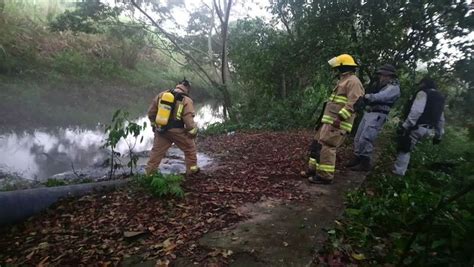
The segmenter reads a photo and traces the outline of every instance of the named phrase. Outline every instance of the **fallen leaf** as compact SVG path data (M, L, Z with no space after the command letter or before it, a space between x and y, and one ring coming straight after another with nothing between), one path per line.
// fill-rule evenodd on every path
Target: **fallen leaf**
M27 261L28 260L31 260L32 257L35 253L34 249L33 251L26 256Z
M171 238L170 238L166 239L166 240L162 242L162 246L165 248L168 247L172 244L171 240L173 239Z
M155 267L168 267L170 263L170 261L168 260L161 260L161 259L157 261L155 265Z
M49 258L49 256L47 256L37 264L37 267L43 267L45 263L46 263Z
M123 234L124 237L127 238L132 238L137 237L146 233L147 232L139 231L141 232L133 231L125 231Z
M171 251L175 248L176 248L177 244L175 244L171 241L172 239L173 238L169 238L165 240L162 244L165 251L165 252L169 253Z
M233 253L233 251L232 250L228 250L223 252L222 251L222 255L225 259L226 258L232 255Z
M40 243L37 247L37 249L43 250L44 249L48 248L49 246L48 242L44 242Z
M361 261L366 259L365 255L361 253L357 253L353 252L351 255L351 257L357 260Z

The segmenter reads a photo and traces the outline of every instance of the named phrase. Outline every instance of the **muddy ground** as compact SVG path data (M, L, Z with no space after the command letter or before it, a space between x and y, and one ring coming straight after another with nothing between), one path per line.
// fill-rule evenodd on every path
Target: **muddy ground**
M344 209L344 192L360 185L364 174L348 172L343 169L337 173L336 182L332 185L311 185L298 174L306 166L306 149L312 138L312 132L302 132L256 133L239 133L198 139L198 148L218 159L213 165L194 177L187 178L183 185L186 195L183 199L160 199L152 197L148 192L133 184L113 192L92 194L79 198L62 200L43 213L33 217L24 223L0 229L0 263L35 265L37 264L63 266L69 265L136 266L174 265L179 266L197 265L202 266L310 266L318 250L326 239L326 228L333 224ZM343 162L350 153L345 147L338 156L338 162Z

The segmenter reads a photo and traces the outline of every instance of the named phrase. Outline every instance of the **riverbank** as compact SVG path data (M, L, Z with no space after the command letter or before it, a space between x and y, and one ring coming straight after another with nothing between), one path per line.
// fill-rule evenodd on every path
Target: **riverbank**
M299 172L305 165L305 157L306 149L312 138L312 132L304 132L256 133L243 133L206 137L198 142L199 149L212 155L217 158L216 164L206 171L186 180L183 185L186 196L182 199L157 199L133 185L108 193L96 193L77 199L63 200L47 211L19 225L2 229L0 247L4 248L0 257L0 262L16 264L36 264L40 262L58 265L104 263L118 263L133 265L142 261L155 262L197 263L202 265L208 263L229 264L232 260L233 249L222 249L217 246L210 246L198 241L208 233L220 230L232 229L239 222L252 217L251 213L244 208L250 203L268 203L279 206L296 205L313 205L322 193L308 189L313 187L300 178ZM342 198L335 198L333 203L329 198L324 210L326 213L337 214L342 206ZM291 247L282 241L281 247L291 249ZM236 241L240 236L230 236L230 240ZM342 196L343 192L336 192Z

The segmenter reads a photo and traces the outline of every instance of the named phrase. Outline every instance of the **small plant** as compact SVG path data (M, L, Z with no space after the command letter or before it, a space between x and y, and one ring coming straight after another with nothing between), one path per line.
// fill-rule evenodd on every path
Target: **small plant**
M66 185L66 182L63 180L59 180L54 178L50 178L45 182L45 186L48 187L53 187L62 186Z
M181 184L183 180L183 176L175 174L169 174L165 175L160 173L156 173L152 175L143 175L137 177L138 183L143 187L151 192L155 196L160 197L164 197L168 196L177 197L181 198L184 197L184 192L182 188L181 189Z
M137 123L133 122L128 119L129 115L128 112L125 112L119 109L114 114L112 120L112 124L107 126L105 130L107 137L103 146L103 147L111 149L110 158L110 171L109 175L111 179L114 174L116 169L120 168L121 165L117 161L117 157L121 157L121 154L115 150L119 142L123 139L127 145L128 149L129 163L128 161L127 165L130 169L130 175L133 175L133 170L136 166L138 160L138 156L133 153L133 148L134 149L138 140L138 137L142 131L146 128L146 122L143 123L143 125L138 125ZM143 140L143 135L139 140L140 144ZM127 139L132 136L131 140Z

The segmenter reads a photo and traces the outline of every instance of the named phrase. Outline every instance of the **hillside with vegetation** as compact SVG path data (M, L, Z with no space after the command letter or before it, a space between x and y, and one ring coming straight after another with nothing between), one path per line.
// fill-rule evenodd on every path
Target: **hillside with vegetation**
M0 124L4 127L18 127L25 128L42 126L94 125L98 122L107 122L116 109L126 109L136 116L144 114L152 97L161 90L172 87L185 76L193 79L193 74L176 64L171 59L154 47L158 44L157 37L151 35L138 24L121 17L119 10L94 2L87 2L76 9L61 10L59 6L52 11L41 5L23 4L7 1L0 18L2 25L0 29L0 95L2 99ZM198 97L206 96L209 92L196 81L196 93Z

